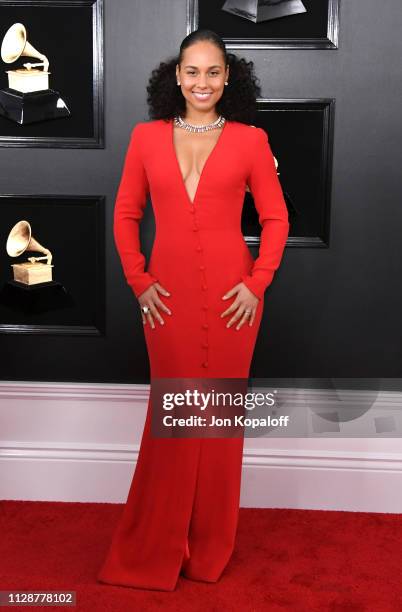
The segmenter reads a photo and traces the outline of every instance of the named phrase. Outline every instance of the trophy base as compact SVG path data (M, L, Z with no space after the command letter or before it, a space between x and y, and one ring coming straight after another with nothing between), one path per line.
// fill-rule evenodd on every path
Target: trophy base
M249 20L255 23L271 20L306 12L306 9L301 0L273 0L271 3L267 0L264 3L258 0L227 0L223 6L222 10L232 14Z
M26 314L38 314L73 306L73 300L61 283L54 281L32 285L28 285L13 280L11 280L5 283L0 293L0 303L14 310L22 311Z
M25 93L16 90L11 88L5 88L0 91L0 115L21 125L23 125L70 116L70 111L58 92L51 89Z

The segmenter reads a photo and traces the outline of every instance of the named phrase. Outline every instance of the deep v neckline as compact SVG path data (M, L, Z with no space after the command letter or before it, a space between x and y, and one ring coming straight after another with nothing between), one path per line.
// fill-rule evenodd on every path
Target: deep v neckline
M226 120L222 128L222 130L214 146L208 156L204 164L200 174L195 193L193 201L191 200L186 187L177 156L174 141L174 121L172 118L170 121L170 141L173 155L181 184L185 194L188 204L192 207L196 206L195 205L200 188L200 186L205 170L211 158L221 143L224 133L228 124L228 120Z

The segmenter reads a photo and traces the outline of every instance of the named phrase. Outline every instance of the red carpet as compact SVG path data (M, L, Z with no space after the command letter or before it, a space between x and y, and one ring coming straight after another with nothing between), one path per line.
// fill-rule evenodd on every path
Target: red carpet
M114 526L122 509L123 505L70 503L3 501L0 505L0 590L76 590L77 607L35 607L30 609L63 610L72 609L91 612L172 611L215 611L258 612L263 611L402 612L402 515L322 511L271 509L241 509L236 549L220 581L215 584L198 583L180 577L176 591L170 593L104 585L96 582L96 574L108 547Z

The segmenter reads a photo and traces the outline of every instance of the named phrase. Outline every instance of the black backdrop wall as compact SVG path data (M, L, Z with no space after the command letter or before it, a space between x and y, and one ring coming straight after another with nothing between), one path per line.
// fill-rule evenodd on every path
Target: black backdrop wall
M382 6L375 0L355 0L341 4L339 50L236 50L238 54L253 60L263 86L263 98L336 98L336 110L333 160L330 249L287 248L279 271L266 297L265 312L250 374L256 377L399 377L402 367L402 337L401 240L402 216L400 170L402 163L400 105L402 86L400 75L402 12L399 0L389 0ZM186 32L186 0L105 0L105 150L0 148L0 193L105 195L106 335L97 337L0 333L1 379L6 380L116 382L149 382L149 369L138 303L124 279L112 236L113 207L131 127L137 122L147 120L145 87L151 70L164 58L176 52ZM144 253L149 256L155 227L149 202L141 229ZM77 274L87 274L84 261Z

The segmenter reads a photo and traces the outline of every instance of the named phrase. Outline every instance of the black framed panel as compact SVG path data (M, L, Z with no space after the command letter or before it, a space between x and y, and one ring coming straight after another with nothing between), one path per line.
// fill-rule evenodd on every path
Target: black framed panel
M97 195L90 196L62 195L12 195L0 195L0 268L2 272L0 282L0 333L103 336L105 332L105 197ZM34 261L28 264L30 257L46 259L48 251L52 257L45 262ZM22 274L32 275L32 281L23 282L17 277ZM12 264L24 264L13 268Z
M255 124L267 132L272 152L277 162L277 172L289 211L290 230L287 246L328 248L330 239L330 221L335 99L331 98L315 99L260 99L257 103L258 108ZM250 245L259 245L261 229L251 193L246 193L242 217L242 229L245 241Z
M91 148L104 148L103 7L103 0L0 0L0 39L1 47L0 68L0 146L13 147Z
M228 49L244 48L251 49L338 49L340 0L187 0L187 34L199 28L208 28L219 34L223 39Z

